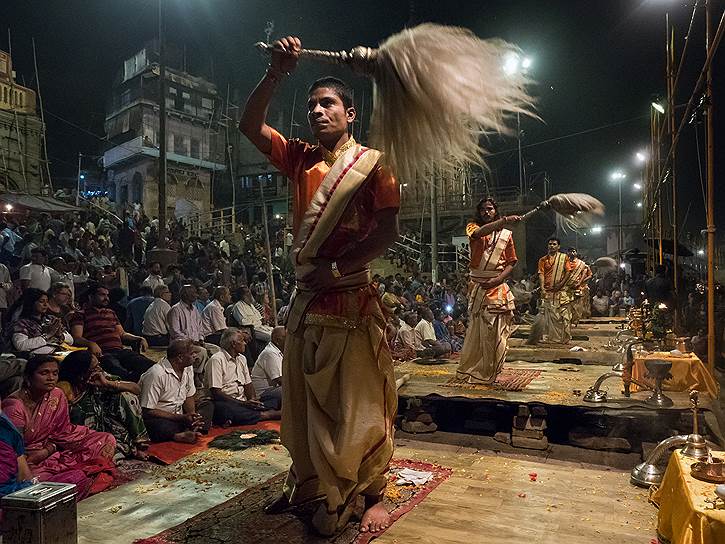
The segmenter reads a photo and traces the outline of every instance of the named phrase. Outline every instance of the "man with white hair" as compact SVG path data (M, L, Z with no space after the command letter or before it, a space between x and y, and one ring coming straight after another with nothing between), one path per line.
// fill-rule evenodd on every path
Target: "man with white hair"
M278 399L273 396L258 396L254 388L245 356L243 355L248 337L246 333L238 329L230 328L222 333L219 352L210 357L205 368L205 386L209 389L214 405L214 422L218 424L232 424L241 425L254 424L262 420L280 419L281 415Z

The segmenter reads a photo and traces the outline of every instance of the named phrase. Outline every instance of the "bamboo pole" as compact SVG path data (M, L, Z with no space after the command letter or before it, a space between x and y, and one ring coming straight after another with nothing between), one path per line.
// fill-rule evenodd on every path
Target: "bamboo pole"
M264 186L260 180L260 192L261 198L262 216L265 235L265 247L267 260L267 264L270 298L270 304L272 311L272 325L277 326L277 319L276 296L274 283L273 268L267 214L264 192Z

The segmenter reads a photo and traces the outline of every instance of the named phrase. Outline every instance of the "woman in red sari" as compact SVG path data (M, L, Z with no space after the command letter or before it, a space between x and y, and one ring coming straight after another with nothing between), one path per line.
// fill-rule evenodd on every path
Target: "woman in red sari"
M59 369L57 360L50 356L37 356L29 360L25 368L23 388L2 401L2 410L23 436L28 464L33 475L41 481L52 481L76 484L78 489L77 498L79 499L104 489L111 483L114 470L113 459L116 443L114 437L109 433L94 431L86 427L70 423L67 401L63 391L56 387Z

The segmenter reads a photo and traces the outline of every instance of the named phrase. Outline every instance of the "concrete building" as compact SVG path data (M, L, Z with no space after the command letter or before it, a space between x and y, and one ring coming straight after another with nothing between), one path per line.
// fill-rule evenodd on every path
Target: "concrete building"
M43 125L36 108L36 94L33 90L18 84L15 80L10 54L0 50L0 189L4 191L21 192L36 195L43 194L45 168L42 151Z
M122 208L128 203L141 203L149 216L156 216L158 211L159 101L159 86L158 51L155 45L149 45L125 61L115 80L111 97L108 104L105 124L108 146L103 155L103 165L109 192L118 207ZM181 216L210 210L213 179L225 170L224 149L224 133L219 124L222 101L213 83L168 65L167 70L167 92L165 97L167 109L167 217Z

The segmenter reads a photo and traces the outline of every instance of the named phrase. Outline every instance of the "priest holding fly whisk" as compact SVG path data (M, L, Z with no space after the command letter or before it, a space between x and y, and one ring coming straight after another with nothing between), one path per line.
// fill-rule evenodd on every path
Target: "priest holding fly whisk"
M397 409L397 393L390 354L385 339L385 318L377 292L371 285L369 263L396 240L400 192L395 177L410 184L420 183L431 170L445 175L466 163L482 163L479 141L484 134L508 133L507 122L518 113L529 113L530 101L524 77L508 77L502 68L505 56L517 48L499 40L480 40L468 30L425 23L392 36L377 48L357 47L350 51L331 52L303 49L300 40L292 36L258 48L272 55L266 73L249 98L239 128L292 182L294 243L291 254L298 283L289 308L283 366L282 440L293 461L281 496L266 509L274 513L302 503L322 499L312 521L316 531L327 536L343 530L359 498L365 502L359 530L374 532L386 529L391 519L382 502L388 465L393 453L393 422ZM348 133L356 113L349 88L337 78L326 77L311 84L307 104L309 125L317 142L288 140L266 123L267 110L276 90L296 67L300 56L345 65L374 79L374 96L370 133L371 149L358 144ZM556 209L554 201L540 204Z

